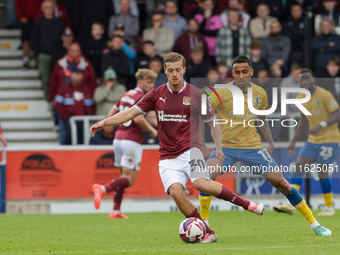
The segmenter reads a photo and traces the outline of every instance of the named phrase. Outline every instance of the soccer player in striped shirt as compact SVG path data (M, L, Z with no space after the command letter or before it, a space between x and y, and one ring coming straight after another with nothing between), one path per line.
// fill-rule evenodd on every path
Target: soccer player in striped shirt
M340 113L339 106L334 97L330 92L316 85L314 80L312 71L308 69L303 69L299 75L299 82L301 87L309 90L311 94L311 98L304 106L312 115L307 116L302 113L295 135L288 148L288 155L291 156L294 154L295 145L297 141L309 125L310 129L307 141L299 153L295 169L291 176L290 182L293 187L299 190L303 181L304 173L304 169L318 172L322 191L325 202L325 206L323 210L316 215L321 216L332 216L335 212L333 207L332 184L328 172L334 170L333 161L334 163L340 137L337 123L340 121ZM290 214L294 213L295 209L288 204L274 206L274 210ZM304 98L304 94L299 94L297 98ZM317 164L311 165L314 161Z
M331 231L318 223L314 217L310 209L298 191L298 190L291 186L281 173L277 164L271 155L274 149L274 145L268 121L266 121L266 116L257 116L257 119L261 120L263 124L260 128L270 146L263 148L260 137L253 122L252 126L248 125L250 120L254 120L256 116L249 110L248 101L248 89L252 88L253 105L256 110L265 110L268 105L268 99L264 89L250 82L253 71L251 61L245 56L238 56L233 61L232 67L235 80L230 83L236 86L242 90L244 95L244 115L237 115L233 114L233 97L231 91L226 88L221 88L216 90L223 103L219 102L218 96L214 93L211 102L212 109L217 111L217 119L221 119L228 120L228 124L221 125L222 131L222 150L225 156L223 164L216 158L215 149L210 155L206 164L208 168L212 166L216 169L226 168L230 169L237 161L241 161L253 169L254 165L257 169L256 174L260 173L277 189L281 192L298 211L306 218L317 235L331 235ZM208 225L209 212L211 200L211 196L200 192L200 205L202 217ZM215 172L210 174L213 180L224 172ZM243 125L244 121L247 124Z

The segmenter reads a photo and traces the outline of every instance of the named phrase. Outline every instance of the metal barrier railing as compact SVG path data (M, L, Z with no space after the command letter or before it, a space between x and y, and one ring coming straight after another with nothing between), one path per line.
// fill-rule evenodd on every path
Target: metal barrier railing
M72 145L76 145L78 142L77 132L77 128L76 121L81 121L83 122L83 126L84 132L83 131L84 141L84 145L89 145L91 135L89 131L90 127L91 127L90 122L93 121L99 121L106 118L108 116L100 115L88 115L86 116L74 116L69 119L71 129L71 133Z

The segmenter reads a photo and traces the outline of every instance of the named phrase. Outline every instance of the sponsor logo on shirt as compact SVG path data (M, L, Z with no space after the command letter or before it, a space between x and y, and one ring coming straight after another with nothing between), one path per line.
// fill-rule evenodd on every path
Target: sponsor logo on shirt
M158 119L159 121L170 122L187 122L187 115L175 114L165 114L164 111L158 111Z

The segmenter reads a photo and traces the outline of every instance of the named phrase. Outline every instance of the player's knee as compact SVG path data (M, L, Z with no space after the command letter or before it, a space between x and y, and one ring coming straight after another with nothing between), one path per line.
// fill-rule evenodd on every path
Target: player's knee
M210 194L211 192L210 188L208 184L208 180L204 179L198 179L193 182L193 186L199 191L205 193Z
M172 198L176 200L178 200L184 195L185 197L185 193L184 193L182 185L178 183L176 183L172 185L169 188L169 192Z
M287 195L287 194L291 193L291 187L287 180L285 179L280 179L277 183L276 188L283 194Z

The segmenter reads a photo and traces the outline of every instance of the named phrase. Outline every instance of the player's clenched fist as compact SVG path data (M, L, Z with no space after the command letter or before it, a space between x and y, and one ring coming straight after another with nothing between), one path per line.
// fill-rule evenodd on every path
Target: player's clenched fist
M222 162L224 162L225 158L225 156L221 149L216 149L216 158Z
M90 131L90 132L92 136L93 138L95 134L95 133L100 130L103 129L104 125L104 123L105 122L102 121L98 122L91 126Z

